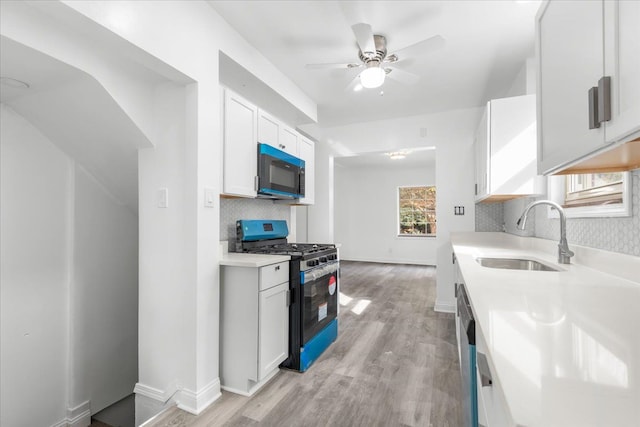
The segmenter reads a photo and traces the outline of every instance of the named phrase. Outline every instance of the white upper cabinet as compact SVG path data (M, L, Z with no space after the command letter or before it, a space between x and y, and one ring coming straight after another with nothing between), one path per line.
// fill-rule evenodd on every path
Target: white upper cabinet
M256 198L257 194L256 184L257 170L257 142L268 144L291 155L305 160L305 189L306 197L300 200L290 200L290 203L314 204L314 187L315 175L313 142L305 138L295 130L284 123L240 96L228 89L223 89L223 145L222 186L224 195Z
M294 156L299 157L299 141L298 132L291 128L286 127L285 125L281 125L280 130L280 144L276 147L283 151Z
M299 200L300 204L310 205L314 204L315 186L315 161L314 142L300 136L299 139L299 158L305 161L305 197Z
M488 103L476 135L476 201L486 201L505 200L528 195L540 194L543 190L543 179L536 174L536 106L535 95L520 96L493 100Z
M605 21L604 36L604 76L611 76L611 121L606 123L605 130L605 135L607 142L614 143L628 139L634 133L636 137L640 131L640 2L636 0L628 0L619 2L605 1L604 6Z
M476 175L475 191L476 201L477 201L485 197L488 193L487 185L489 168L488 163L490 159L488 140L489 128L487 118L488 108L485 108L478 128L476 132L474 145L475 147L475 155Z
M257 142L268 144L274 147L278 147L280 136L279 138L280 128L280 122L263 110L259 109L258 112L258 137Z
M256 197L255 179L257 175L257 121L258 109L248 101L229 90L224 90L224 120L223 125L224 129L223 158L223 193L228 195L250 197Z
M298 134L294 129L290 128L263 110L258 109L258 142L268 144L291 155L298 157Z
M640 9L640 1L594 1L550 1L542 6L537 16L538 98L538 172L547 174L561 171L600 150L605 150L613 144L625 142L640 134ZM610 90L606 90L606 76L610 78Z

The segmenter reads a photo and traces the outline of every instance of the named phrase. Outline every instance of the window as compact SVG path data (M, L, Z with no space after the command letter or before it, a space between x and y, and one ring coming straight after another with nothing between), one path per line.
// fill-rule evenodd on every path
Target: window
M436 232L436 186L413 186L411 187L398 187L398 236L435 236Z
M622 203L623 199L623 172L615 173L602 173L571 175L566 176L566 190L564 207L587 206L617 204Z
M616 172L614 173L602 173L556 176L549 177L549 198L563 206L567 217L572 218L605 217L622 217L631 215L631 193L629 172ZM549 217L557 217L555 210L549 209Z

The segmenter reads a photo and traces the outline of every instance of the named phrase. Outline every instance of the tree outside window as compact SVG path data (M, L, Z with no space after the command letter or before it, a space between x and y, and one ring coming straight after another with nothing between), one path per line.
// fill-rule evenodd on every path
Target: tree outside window
M399 222L398 227L398 235L403 236L435 236L436 232L436 186L414 186L412 187L398 187Z

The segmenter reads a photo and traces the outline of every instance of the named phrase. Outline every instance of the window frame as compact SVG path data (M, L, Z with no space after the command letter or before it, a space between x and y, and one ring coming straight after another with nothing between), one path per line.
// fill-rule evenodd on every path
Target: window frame
M631 177L629 172L623 172L621 193L622 195L622 203L606 205L593 205L566 207L564 209L567 218L597 218L620 217L630 217L632 213ZM571 175L557 175L548 177L548 193L549 199L554 201L559 204L564 206L567 192L567 178ZM548 218L558 218L559 215L555 209L548 208Z
M427 233L421 234L404 234L400 233L401 227L400 199L400 190L403 188L419 188L417 187L433 188L437 196L437 188L435 184L431 185L427 184L420 184L416 185L402 185L396 187L396 229L395 233L397 238L432 238L436 237L437 229L437 210L435 205L436 201L434 199L434 210L429 209L427 212L433 211L434 219L433 223L436 223L436 232L428 234Z

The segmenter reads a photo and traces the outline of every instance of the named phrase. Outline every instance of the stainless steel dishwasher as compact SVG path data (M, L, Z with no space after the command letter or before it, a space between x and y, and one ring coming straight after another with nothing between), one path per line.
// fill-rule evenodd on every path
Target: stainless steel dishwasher
M457 300L458 332L458 344L460 351L460 366L462 382L463 415L465 427L478 427L478 410L477 387L476 364L476 352L475 321L464 285L460 283L457 286L456 292Z

